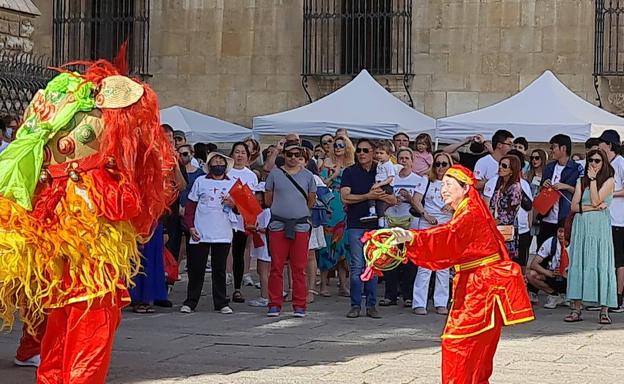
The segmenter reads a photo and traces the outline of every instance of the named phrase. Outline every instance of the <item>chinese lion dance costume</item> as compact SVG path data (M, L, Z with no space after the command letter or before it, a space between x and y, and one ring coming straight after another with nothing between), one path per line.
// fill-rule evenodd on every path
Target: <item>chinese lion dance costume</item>
M172 176L176 161L173 149L161 129L156 95L147 85L126 76L125 52L114 63L102 60L80 64L86 67L82 74L63 70L35 95L26 111L15 139L0 155L0 311L3 329L11 329L17 311L24 324L22 344L41 344L41 360L36 379L41 383L104 383L107 374L114 335L121 318L121 309L130 302L127 289L142 265L137 243L148 241L157 221L175 197Z
M410 262L428 269L437 270L453 267L456 273L453 282L453 302L442 337L442 382L446 384L487 384L493 370L493 360L503 325L511 325L531 321L534 317L520 266L509 259L503 236L475 186L476 181L471 171L460 165L455 165L448 170L443 180L442 196L447 188L456 188L458 199L450 204L455 210L451 222L424 230L387 229L367 233L364 237L367 268L360 278L367 280L384 270L389 270L399 262Z

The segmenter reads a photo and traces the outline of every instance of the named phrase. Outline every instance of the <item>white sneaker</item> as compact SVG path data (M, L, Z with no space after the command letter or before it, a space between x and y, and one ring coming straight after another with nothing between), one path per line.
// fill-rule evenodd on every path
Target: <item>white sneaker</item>
M233 310L228 306L224 306L226 307L221 308L220 311L221 314L233 314Z
M565 300L559 295L548 295L546 302L544 305L544 308L549 309L554 309L559 305L563 304Z
M226 285L231 285L232 283L233 277L232 273L226 273Z
M244 274L243 277L242 282L244 286L254 286L255 284L250 274Z
M248 301L248 305L254 307L267 307L268 305L268 300L267 298L263 298L259 297L261 298L256 298Z
M539 298L537 294L533 292L529 292L530 302L534 304L538 304L539 302Z
M192 313L192 309L188 306L187 305L183 305L180 309L180 312L183 313L189 314Z
M18 360L19 359L14 359L14 361L15 365L20 366L24 366L39 367L40 363L40 355L38 354L24 361Z

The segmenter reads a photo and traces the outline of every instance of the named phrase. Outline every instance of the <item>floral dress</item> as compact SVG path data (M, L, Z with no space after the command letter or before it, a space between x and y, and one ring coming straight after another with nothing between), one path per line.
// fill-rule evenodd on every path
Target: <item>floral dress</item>
M490 209L498 225L514 225L514 238L506 243L510 258L517 259L518 255L519 240L517 215L521 204L522 196L522 191L520 183L516 182L509 187L506 191L502 191L500 186L495 192L490 202Z
M326 247L320 249L318 266L321 271L326 271L335 267L340 260L344 259L348 264L350 256L348 241L348 236L344 236L346 227L346 212L340 196L340 190L342 171L340 175L334 178L328 186L331 190L334 196L330 203L331 213L329 217L328 222L324 227L326 243ZM323 167L320 174L321 179L325 179L329 177L333 174L334 170Z

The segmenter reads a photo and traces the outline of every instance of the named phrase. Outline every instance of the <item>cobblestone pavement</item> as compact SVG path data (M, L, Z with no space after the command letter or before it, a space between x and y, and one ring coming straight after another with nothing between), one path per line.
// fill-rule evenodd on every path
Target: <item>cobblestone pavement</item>
M126 311L117 335L109 377L109 383L431 383L440 383L440 335L445 319L433 313L426 316L412 315L409 309L401 307L379 308L383 318L378 320L367 318L347 319L348 299L336 296L317 299L310 307L306 319L294 319L288 305L280 318L268 319L263 309L250 307L244 304L233 304L235 315L222 315L212 311L210 296L203 297L197 312L183 315L178 312L185 290L185 283L179 283L171 296L177 305L172 309L158 309L156 314L139 315ZM562 320L568 309L546 310L536 306L537 320L529 324L505 328L496 357L492 383L518 384L577 383L622 383L621 363L624 340L624 315L614 314L612 326L599 326L596 312L584 313L585 322L565 324ZM15 368L12 363L20 332L0 335L0 383L34 383L35 370L31 368ZM259 291L250 287L243 291L249 299Z

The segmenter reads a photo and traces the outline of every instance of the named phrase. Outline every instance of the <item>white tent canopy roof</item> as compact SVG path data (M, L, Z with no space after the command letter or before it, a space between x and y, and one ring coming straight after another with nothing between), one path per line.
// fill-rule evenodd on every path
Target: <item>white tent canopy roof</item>
M384 89L366 70L362 70L352 81L334 92L310 104L291 110L270 115L261 116L253 118L253 130L255 135L281 135L289 133L298 133L302 135L317 136L328 133L333 135L338 128L347 128L350 137L388 138L399 132L406 132L411 138L420 133L428 133L433 136L435 132L435 120L413 109Z
M569 135L573 142L583 142L592 137L598 137L605 129L614 129L624 136L624 119L591 104L568 89L552 72L548 70L519 93L494 105L475 111L437 120L437 138L444 142L458 142L466 137L480 133L489 138L499 129L507 129L517 137L522 136L533 142L548 142L554 134L563 133Z
M172 126L176 130L180 130L185 132L188 143L205 142L216 143L241 141L253 134L250 129L203 114L180 106L173 106L160 110L160 117L161 123L166 123Z

